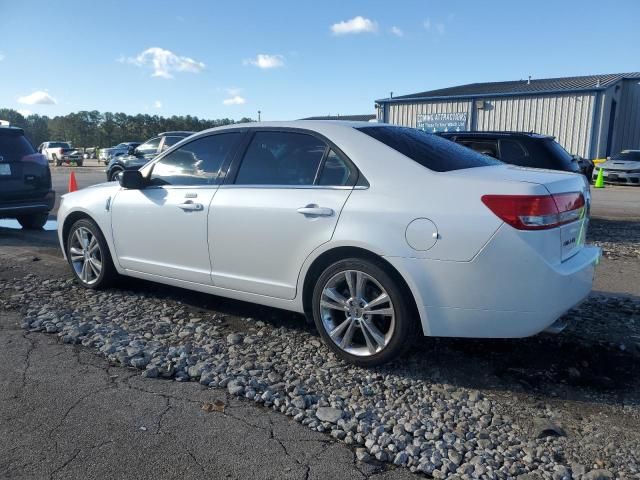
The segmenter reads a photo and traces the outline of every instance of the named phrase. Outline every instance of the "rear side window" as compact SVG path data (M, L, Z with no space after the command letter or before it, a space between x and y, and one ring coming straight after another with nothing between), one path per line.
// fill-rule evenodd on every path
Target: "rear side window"
M227 133L198 138L180 147L157 161L153 166L151 181L153 185L182 185L186 186L211 185L219 184L220 170L238 140L240 133Z
M573 172L579 171L579 166L576 160L558 143L551 139L541 139L536 141L530 140L528 148L531 158L530 166L540 168L559 170Z
M428 169L439 172L443 172L461 169L501 164L501 162L433 134L427 133L416 129L405 127L377 126L375 127L362 127L357 129L364 133L410 158Z
M252 139L239 168L235 183L241 185L313 185L327 146L324 142L311 135L291 132L257 132Z
M485 155L495 158L499 158L497 144L495 140L476 140L460 139L456 142L479 153Z
M518 141L505 139L500 139L500 157L503 162L520 166L533 167L531 159L528 153Z
M24 135L10 134L6 134L0 133L0 156L3 162L18 162L25 156L34 154L36 151Z
M330 150L321 169L317 184L321 186L344 186L350 184L352 175L352 171L347 161L338 154L332 150Z

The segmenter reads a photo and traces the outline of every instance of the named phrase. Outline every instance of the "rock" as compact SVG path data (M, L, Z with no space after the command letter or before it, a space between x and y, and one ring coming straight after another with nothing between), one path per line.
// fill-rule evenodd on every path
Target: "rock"
M542 438L552 436L566 436L566 432L559 426L548 419L538 417L533 420L534 433L536 438Z
M343 415L343 411L339 409L330 407L319 407L316 412L316 416L320 421L332 423L336 423Z
M232 333L227 336L227 343L231 345L237 345L242 343L244 338L242 334L236 333Z
M404 465L408 462L409 458L407 452L403 451L397 453L395 457L394 456L393 464L398 465Z
M237 382L238 381L232 380L234 381L230 381L227 385L228 392L232 395L241 395L245 392L245 387Z
M370 462L372 458L371 456L365 448L357 448L356 451L356 457L358 461L365 463Z
M582 476L583 480L609 480L614 479L614 475L610 471L603 469L595 469L597 470L592 470L584 475Z

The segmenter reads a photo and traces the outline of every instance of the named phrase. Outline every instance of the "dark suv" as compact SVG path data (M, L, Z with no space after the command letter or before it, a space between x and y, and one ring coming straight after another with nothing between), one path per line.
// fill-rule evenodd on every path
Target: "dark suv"
M23 228L30 229L41 229L47 221L48 215L54 204L55 196L52 186L50 169L46 157L36 151L30 142L25 136L23 129L6 126L0 126L0 218L16 218Z
M130 148L128 153L112 158L107 166L106 172L108 181L115 181L118 174L125 170L137 170L153 159L160 153L187 137L195 133L190 131L172 131L161 133L157 136L150 139L135 148Z
M590 180L593 169L593 163L588 160L569 154L553 137L534 133L518 132L464 132L442 132L437 134L478 152L498 159L506 163L526 167L540 168L582 173Z

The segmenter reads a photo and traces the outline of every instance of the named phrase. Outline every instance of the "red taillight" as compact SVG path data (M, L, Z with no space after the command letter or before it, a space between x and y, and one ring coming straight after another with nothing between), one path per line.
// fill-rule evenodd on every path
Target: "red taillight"
M584 208L585 202L582 193L575 192L552 195L482 195L482 201L489 209L506 223L519 230L535 230L548 229L580 219L584 214Z

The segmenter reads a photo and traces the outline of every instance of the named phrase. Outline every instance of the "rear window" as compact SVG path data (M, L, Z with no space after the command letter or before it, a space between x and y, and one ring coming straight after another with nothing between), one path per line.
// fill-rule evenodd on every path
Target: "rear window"
M14 134L6 135L0 133L0 156L3 162L18 162L25 156L36 153L33 147L24 135L18 135Z
M373 127L362 127L357 129L408 157L430 170L441 172L501 164L501 162L433 134L427 133L416 129L405 127L377 126Z
M71 148L69 143L61 142L51 142L48 144L48 148Z
M578 163L560 144L553 140L549 139L542 142L542 149L549 153L540 157L541 164L535 166L539 168L544 168L575 172L580 170Z

